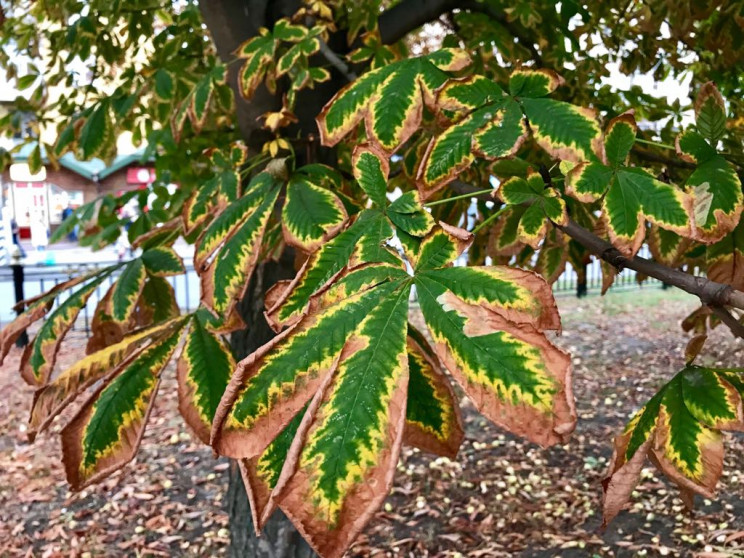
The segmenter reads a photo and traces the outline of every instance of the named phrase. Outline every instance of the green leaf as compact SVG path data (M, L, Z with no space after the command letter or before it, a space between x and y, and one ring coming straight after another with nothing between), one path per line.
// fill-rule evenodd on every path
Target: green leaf
M80 131L78 142L81 158L85 160L100 156L109 148L114 141L113 124L111 120L109 109L109 105L102 101L90 114L85 120Z
M230 376L235 368L235 361L229 347L221 337L210 330L205 322L206 310L202 309L194 314L177 366L179 409L186 422L193 430L202 442L209 444L212 421L218 405L228 383Z
M721 430L741 430L744 426L742 411L742 397L744 393L744 369L715 369L689 365L681 371L669 382L631 419L622 435L615 439L615 450L608 477L604 483L605 490L604 523L608 523L621 511L639 480L646 454L660 470L683 489L701 494L711 499L723 469L724 451Z
M453 390L434 352L422 334L409 323L407 343L409 378L406 412L406 424L404 436L405 443L426 451L454 459L462 442L464 435L459 406Z
M138 258L125 265L121 273L111 288L112 292L110 302L109 314L115 322L122 323L129 320L134 310L141 293L144 286L147 275L145 266L142 259Z
M75 416L61 432L63 457L68 482L75 491L110 474L132 460L136 454L150 413L160 380L160 373L169 361L179 342L182 327L178 327L168 335L154 342L132 360L113 372L83 405Z
M727 160L716 152L715 148L708 143L703 136L692 130L686 130L677 137L676 145L678 154L683 160L696 164L696 168L686 181L685 188L692 198L694 221L693 239L708 244L717 242L734 229L739 222L744 204L744 196L740 179L736 171Z
M80 311L86 304L90 297L108 276L110 272L105 272L100 275L73 293L50 314L41 326L33 342L26 347L21 362L21 375L28 384L37 386L44 385L48 380L53 370L59 348L68 331L74 324Z
M284 233L284 237L288 244L295 246L307 252L311 252L320 248L325 241L335 235L344 225L348 218L347 214L342 202L333 192L312 182L300 174L294 174L287 186L285 202L282 211L282 225Z
M155 93L160 100L169 101L173 98L175 87L175 83L173 77L170 72L169 72L162 67L155 72Z
M466 52L458 49L444 49L422 57L402 60L370 71L338 92L325 106L318 117L322 143L332 147L355 129L358 123L366 117L367 137L387 152L393 152L408 139L419 128L424 103L433 107L435 90L447 81L449 76L447 72L454 72L468 65L470 60Z
M385 208L387 204L387 183L389 172L389 165L388 158L374 146L364 144L360 144L355 148L352 159L352 163L354 175L360 186L373 202L381 209Z
M726 111L724 99L713 82L707 82L701 88L695 102L696 126L701 135L715 147L717 143L725 133L726 129Z
M631 113L626 113L615 118L609 123L605 136L604 148L607 161L610 166L614 168L620 165L626 164L629 153L635 142L636 138L637 129L635 121Z
M178 275L185 273L185 268L182 260L172 247L159 246L145 250L141 256L142 262L149 274L160 277L164 277Z

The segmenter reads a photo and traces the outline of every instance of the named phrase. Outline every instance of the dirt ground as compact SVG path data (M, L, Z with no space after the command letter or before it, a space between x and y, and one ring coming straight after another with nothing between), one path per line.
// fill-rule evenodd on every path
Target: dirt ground
M744 556L744 438L728 435L726 463L717 501L696 498L696 511L687 515L675 490L649 464L630 508L601 533L601 482L611 454L611 440L631 414L682 366L687 336L679 329L679 321L696 306L695 300L680 292L649 288L587 299L559 298L565 331L556 342L572 352L579 425L569 444L545 450L510 436L481 418L466 400L462 400L468 436L456 460L437 458L408 448L400 462L393 490L383 507L350 552L351 556L575 557L686 556L715 557ZM25 425L33 390L24 386L15 372L20 354L15 349L0 371L0 556L217 556L225 553L229 535L222 497L225 492L228 460L216 458L192 437L177 414L173 369L168 370L137 461L98 485L73 495L67 488L59 459L59 423L31 447L26 440ZM703 364L740 366L743 345L721 327L713 332L700 359ZM74 332L62 355L63 364L74 362L82 352L83 336Z

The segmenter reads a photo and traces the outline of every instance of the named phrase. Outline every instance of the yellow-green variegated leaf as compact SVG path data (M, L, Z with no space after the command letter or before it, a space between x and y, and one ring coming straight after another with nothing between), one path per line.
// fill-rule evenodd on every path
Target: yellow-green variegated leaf
M602 198L602 207L609 239L620 251L629 256L635 255L643 243L646 221L681 236L692 237L692 220L693 198L677 187L660 181L641 168L625 166L627 155L635 139L636 125L631 113L626 113L610 121L604 142L597 149L600 158L588 159L572 168L566 175L566 193L582 202L589 203Z
M199 186L184 205L183 214L184 233L188 235L197 229L197 227L205 222L211 217L213 208L215 207L218 190L218 181L214 178Z
M697 166L685 183L685 189L693 198L694 239L707 244L717 242L734 229L739 222L744 204L744 196L742 192L742 184L736 171L731 164L710 145L703 136L692 129L683 131L676 139L677 154L684 160Z
M438 455L452 458L456 456L464 436L459 406L450 382L446 376L433 350L420 331L409 323L407 343L409 376L404 443Z
M169 361L178 344L182 330L182 325L152 343L145 349L110 375L82 406L75 416L61 432L63 459L68 481L74 491L107 476L133 459L139 447L160 380L160 373Z
M524 245L519 239L518 226L526 207L522 206L512 206L505 209L504 213L497 219L494 225L490 228L488 244L486 250L488 255L496 261L513 256L520 252Z
M688 365L668 383L631 419L622 435L617 437L609 474L604 483L605 494L604 519L605 525L623 509L640 478L640 474L646 455L666 475L684 490L696 492L710 498L714 496L717 482L722 472L724 451L721 430L743 430L742 397L744 393L744 369L714 369Z
M248 287L249 280L259 256L264 233L279 193L279 187L274 187L265 196L253 212L237 226L221 247L218 254L200 274L203 304L212 309L219 315L228 316Z
M104 273L74 292L49 315L40 328L33 342L26 347L21 363L21 375L28 384L38 386L45 384L48 380L54 367L56 356L62 341L69 330L74 324L80 311L86 304L89 298L110 274Z
M381 209L387 205L387 198L386 196L389 171L389 164L388 157L374 145L362 144L357 146L354 150L352 158L352 163L354 176L360 186L373 202Z
M686 237L691 236L691 214L692 206L690 197L674 185L661 182L640 168L621 168L616 171L603 202L603 207L607 220L607 229L611 242L623 253L630 256L635 255L644 241L645 220L667 230Z
M549 285L537 275L521 270L496 266L492 267L457 267L416 271L415 280L421 311L434 340L434 347L438 355L481 412L497 424L536 443L546 446L564 441L575 425L576 417L571 389L570 357L547 340L542 330L560 328L560 322Z
M368 72L338 92L325 106L317 119L323 144L332 146L352 132L361 121L365 120L367 137L387 152L394 152L419 128L424 104L434 107L435 90L445 83L450 73L461 69L471 62L465 51L457 49L443 49L419 58L404 59Z
M29 305L22 314L17 317L0 332L0 365L2 363L16 341L21 336L28 326L43 318L52 307L54 303L54 298L37 300Z
M569 254L568 246L564 236L557 228L552 227L548 232L539 250L535 267L535 271L544 277L547 283L552 284L560 277L565 269Z
M208 445L213 420L217 407L235 367L235 361L229 346L220 336L209 329L209 317L204 309L200 309L193 316L177 366L179 409L186 422L193 430L201 441Z
M740 223L736 228L719 242L707 247L706 254L707 277L714 281L727 284L738 290L744 289L744 223Z
M112 373L121 363L139 353L150 343L170 334L175 329L181 326L183 320L175 319L170 321L133 333L120 341L88 355L65 370L35 393L29 421L29 438L33 438L50 424L53 418L57 415L85 389Z
M527 118L532 135L538 145L548 153L552 158L577 162L586 161L592 161L597 159L596 152L601 145L601 133L595 114L592 110L568 103L547 98L519 98L524 113Z
M348 337L335 365L335 370L319 389L302 421L289 453L289 457L275 490L275 497L285 512L319 554L329 558L340 558L383 501L391 485L400 450L405 425L408 376L408 361L406 347L409 283L380 300Z
M509 91L512 96L517 97L537 98L547 96L560 86L564 84L565 80L559 75L553 71L548 69L542 69L518 68L511 73L509 80Z
M335 289L322 300L322 293L315 297L298 322L238 364L215 416L211 443L219 453L236 458L247 458L259 455L314 394L334 367L348 337L366 316L405 279L405 272L399 270L399 279L374 279L370 288L359 289L358 278L369 284L367 267L349 273ZM346 288L344 282L349 283L354 288Z
M527 244L536 250L547 232L548 221L561 225L567 224L568 216L565 202L555 188L547 188L540 174L530 171L526 179L519 177L512 177L500 185L497 194L502 201L509 205L526 207L519 220L517 227L518 240Z
M12 309L16 311L25 310L0 331L0 366L13 345L23 332L32 324L45 316L48 311L52 308L55 300L61 293L101 274L109 273L112 268L108 267L101 269L96 269L87 273L82 273L58 284L41 294L24 300L14 305Z
M665 230L653 224L649 230L647 236L647 241L651 254L655 260L669 267L677 268L681 262L691 243L690 239L682 237L676 233Z
M141 258L148 274L158 277L165 277L183 274L185 270L183 262L181 258L172 247L160 246L147 249L142 253Z
M215 252L221 246L228 240L245 221L251 217L256 210L265 200L268 195L278 187L278 181L268 172L261 172L254 177L246 188L245 194L240 198L225 208L206 228L198 240L194 258L195 268L200 269Z
M496 160L514 156L517 152L527 136L527 129L520 106L514 99L503 96L487 104L479 107L432 139L421 163L417 177L418 187L425 199L445 186L471 165L477 156L490 160ZM461 82L455 82L443 89L442 95L454 97L454 92L464 86ZM468 99L467 102L479 100L481 96L476 94L474 99ZM492 96L483 97L491 100Z
M393 201L388 207L386 212L389 218L394 225L408 234L415 237L423 237L427 235L435 225L435 220L424 208L418 191L411 191L403 194Z
M292 177L287 185L286 196L282 212L282 228L286 242L306 252L316 251L325 241L337 234L347 221L348 215L341 200L331 191L314 183L303 175L297 174Z
M237 56L245 61L239 72L239 84L241 96L247 99L251 98L263 80L273 61L275 49L275 40L273 36L267 33L267 34L255 36L244 43L236 50Z
M108 313L113 321L120 324L126 322L131 318L144 287L147 276L147 271L144 262L140 257L131 261L125 265L121 273L111 287L111 294L109 300L109 304Z
M360 258L354 255L361 251L360 244L364 250L362 261L386 261L395 264L395 260L390 253L379 250L374 254L374 247L382 245L393 233L391 226L383 214L374 210L364 210L350 226L325 243L321 248L310 256L291 283L285 286L280 294L275 291L273 296L266 298L272 302L267 307L266 316L272 328L277 331L297 321L306 307L312 295L323 287L346 266L351 266L352 261Z

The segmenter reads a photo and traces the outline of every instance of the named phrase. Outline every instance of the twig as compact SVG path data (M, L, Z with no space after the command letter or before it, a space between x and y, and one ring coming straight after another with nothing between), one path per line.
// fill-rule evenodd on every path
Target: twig
M478 190L472 192L466 193L456 196L446 198L430 202L424 204L425 207L430 207L446 203L452 201L469 198L477 197L483 194L493 194L496 190L492 188L488 188L490 189Z
M332 66L338 70L349 82L356 80L358 76L350 69L349 65L344 62L327 44L322 38L319 38L320 52Z
M713 305L708 305L712 312L718 316L724 324L726 324L733 333L740 338L744 338L744 325L731 314L728 310L721 306Z

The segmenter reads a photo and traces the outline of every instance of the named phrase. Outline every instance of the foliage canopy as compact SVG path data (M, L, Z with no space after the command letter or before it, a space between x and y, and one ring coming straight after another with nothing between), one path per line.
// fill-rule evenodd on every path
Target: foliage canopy
M743 430L744 371L695 366L707 329L722 321L741 337L742 327L733 313L744 309L742 173L744 169L741 68L743 7L724 1L716 10L676 2L628 3L623 13L607 2L431 2L432 13L412 14L409 2L304 1L271 3L275 10L257 15L237 45L224 3L73 2L3 4L0 62L24 94L0 121L4 133L17 133L32 114L32 168L71 152L82 158L111 158L123 131L155 161L157 179L147 190L100 197L78 209L54 234L57 239L79 224L83 244L99 249L125 234L139 251L137 258L72 279L21 305L25 311L0 334L2 357L25 328L44 318L21 360L22 379L37 387L28 428L32 440L73 402L78 409L61 434L67 479L78 490L124 466L136 454L166 364L176 357L180 412L200 440L240 463L258 530L279 505L320 555L340 557L387 495L402 443L454 457L464 436L453 379L483 414L501 427L545 447L567 441L576 424L569 355L555 346L549 333L562 327L550 286L570 263L580 275L591 256L604 259L605 291L623 267L631 267L699 295L702 305L682 326L696 333L680 371L639 411L615 441L615 456L605 484L605 521L611 520L626 505L647 455L680 488L689 503L693 492L712 496L723 465L723 430ZM265 291L265 319L277 336L238 363L224 335L250 328L240 304L263 264L295 253L296 276ZM652 72L654 78L688 78L696 92L693 120L684 105L648 95L638 87L618 91L604 83L611 62L623 73ZM97 305L86 357L64 371L55 369L56 353L84 305L109 276L116 280ZM192 244L201 287L201 308L182 315L167 278L186 269L173 247L180 237ZM134 198L143 210L129 223L117 209ZM412 295L428 329L419 332L409 321ZM439 26L407 38L419 25L441 16ZM651 248L653 263L635 257L644 242ZM81 67L92 72L88 82L77 75Z

